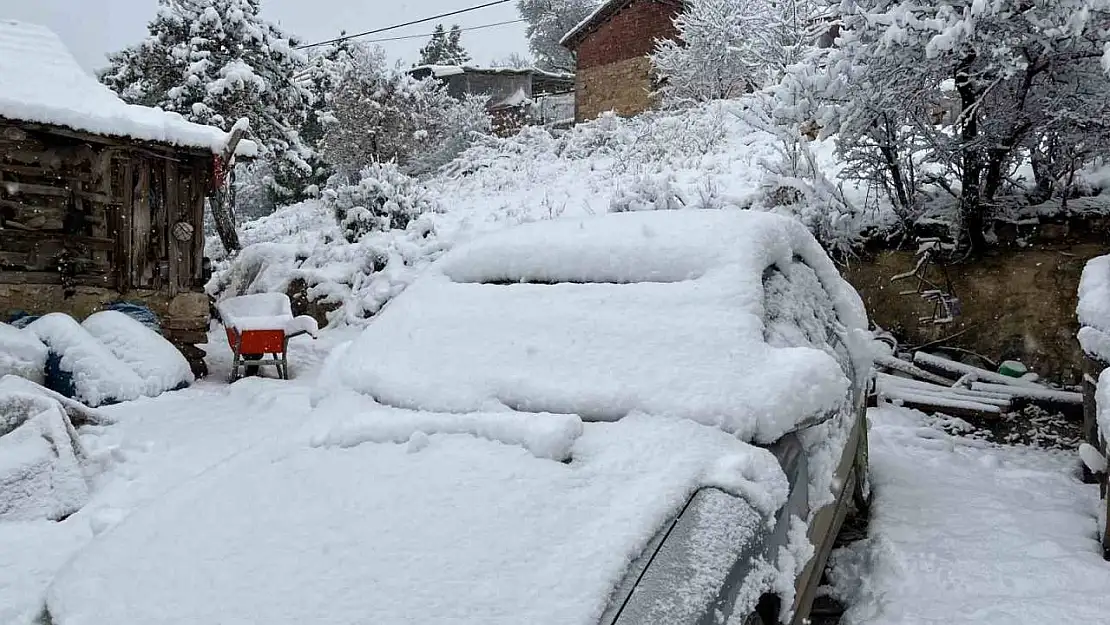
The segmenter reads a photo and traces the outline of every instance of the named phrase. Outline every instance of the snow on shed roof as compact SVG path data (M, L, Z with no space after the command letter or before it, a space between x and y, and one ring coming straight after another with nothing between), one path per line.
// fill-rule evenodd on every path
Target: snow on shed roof
M0 117L16 120L66 127L94 134L127 138L221 151L228 135L218 128L192 123L176 113L125 103L113 92L84 71L57 35L43 26L0 19ZM236 153L246 156L254 156L258 147L251 141L241 141Z
M411 73L418 73L422 71L426 71L436 78L441 78L468 73L489 74L524 75L530 75L553 79L573 80L574 75L569 73L552 72L532 67L519 68L515 67L482 67L467 65L438 65L432 64L416 66L407 71Z

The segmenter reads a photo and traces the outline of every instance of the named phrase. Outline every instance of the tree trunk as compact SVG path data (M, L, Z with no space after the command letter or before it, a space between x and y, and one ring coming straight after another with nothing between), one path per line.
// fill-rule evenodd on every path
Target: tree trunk
M967 72L976 59L975 55L969 55L963 59L956 73L956 87L961 99L963 125L961 129L962 170L960 208L959 213L961 229L966 237L971 254L980 253L987 247L984 233L985 223L983 212L981 181L983 169L982 155L974 144L979 137L978 116L977 109L979 94Z
M245 133L244 127L234 128L222 153L218 158L223 167L217 173L218 178L215 182L215 189L210 198L210 204L217 232L226 251L229 255L241 250L241 244L238 237L234 212L234 195L229 180L234 161L234 157L238 144Z
M1039 204L1047 201L1051 198L1055 182L1052 173L1052 165L1054 160L1053 153L1055 151L1053 138L1045 137L1031 152L1031 162L1035 183L1035 189L1030 197L1031 204Z

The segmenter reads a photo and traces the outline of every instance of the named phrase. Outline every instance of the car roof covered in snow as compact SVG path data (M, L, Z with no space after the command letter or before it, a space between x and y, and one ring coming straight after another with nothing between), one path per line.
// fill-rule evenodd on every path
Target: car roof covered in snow
M112 91L83 70L57 35L43 26L8 20L0 20L0 118L60 126L99 135L128 138L210 150L217 154L224 148L228 135L218 128L192 123L176 113L125 103ZM258 148L252 141L241 141L236 151L242 156L253 156Z
M867 324L861 301L803 225L786 217L740 210L699 210L614 214L583 219L566 219L522 225L463 245L446 254L403 293L392 301L354 342L336 373L337 384L396 407L445 412L466 412L493 408L578 414L593 420L614 420L634 411L696 420L752 441L771 442L807 421L839 407L851 383L833 356L812 347L770 347L763 336L764 270L802 258L830 294L849 343Z
M772 453L692 422L639 415L616 423L582 423L569 415L428 415L376 406L364 396L333 395L318 404L310 420L313 436L244 453L138 510L88 546L58 574L47 596L51 620L54 624L109 623L116 625L237 623L353 625L357 623L456 623L470 625L595 625L631 562L699 487L717 488L744 497L758 513L750 518L757 525L786 501L788 483ZM562 449L571 453L569 464L546 457ZM707 600L704 594L685 601Z

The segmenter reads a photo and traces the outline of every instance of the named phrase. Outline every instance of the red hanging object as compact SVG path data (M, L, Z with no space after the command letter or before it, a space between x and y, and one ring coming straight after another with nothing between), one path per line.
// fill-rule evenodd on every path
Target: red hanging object
M212 182L212 191L216 191L224 186L226 178L226 165L223 159L220 155L214 155L212 169L213 173Z

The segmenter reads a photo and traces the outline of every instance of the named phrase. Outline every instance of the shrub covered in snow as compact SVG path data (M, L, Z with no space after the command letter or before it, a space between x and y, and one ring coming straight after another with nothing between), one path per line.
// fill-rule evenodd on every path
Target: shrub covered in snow
M344 184L341 178L333 178L334 185L323 192L324 202L333 212L347 240L352 243L356 242L368 233L393 229L405 229L418 215L435 210L435 204L423 186L405 174L393 163L374 163L361 170L357 183Z

